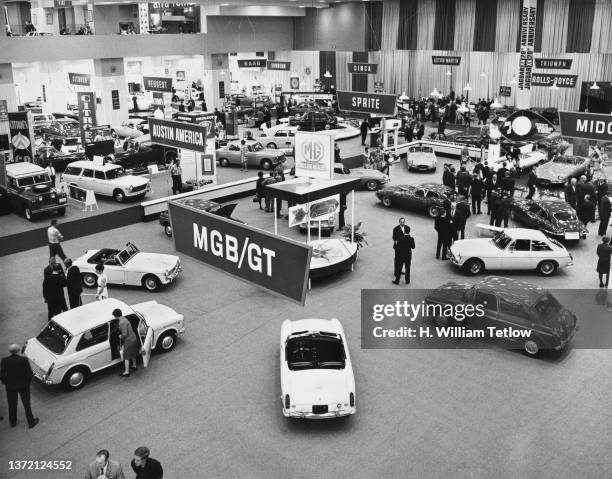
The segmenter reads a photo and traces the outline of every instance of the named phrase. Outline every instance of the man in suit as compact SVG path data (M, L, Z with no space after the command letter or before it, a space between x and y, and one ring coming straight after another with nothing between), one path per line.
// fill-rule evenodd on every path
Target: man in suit
M450 246L452 239L452 230L450 221L446 214L446 210L441 209L438 216L435 220L434 227L438 235L436 251L436 259L440 259L440 252L442 252L442 260L447 260L447 251Z
M599 202L599 209L600 221L598 233L601 236L605 236L609 223L612 210L612 206L607 191L603 193L603 194Z
M498 169L497 173L497 177L495 187L497 188L501 188L502 186L503 179L504 179L508 170L507 166L507 162L504 161L502 164L502 167Z
M572 178L569 184L565 187L564 192L565 201L569 204L575 209L577 208L577 197L578 193L577 182L576 178Z
M525 199L532 199L535 192L537 179L536 172L535 174L535 169L532 167L529 172L528 177L527 184L528 190L528 194Z
M495 189L495 187L497 180L497 176L498 175L494 174L485 178L484 183L486 193L487 201L487 214L490 215L492 214L493 205L492 194Z
M472 211L473 214L481 214L481 204L484 191L485 187L483 181L479 178L478 174L474 174L470 188L469 193L471 197Z
M500 201L497 213L496 226L501 226L501 222L503 221L503 227L508 229L509 216L511 208L512 202L512 197L507 194L502 194L501 201Z
M159 461L150 457L150 451L147 447L141 446L134 451L134 458L131 462L131 466L136 475L136 479L163 479L163 469Z
M395 281L394 279L393 284L399 285L399 279L402 273L402 269L405 268L405 278L406 284L410 284L410 275L412 251L415 247L415 243L414 239L410 234L410 227L405 225L405 219L401 217L399 226L395 226L393 234L395 255L394 266Z
M368 132L371 128L368 122L364 119L361 124L360 127L362 146L366 144L365 143L367 136Z
M125 478L120 462L109 460L109 451L104 449L99 451L96 455L95 461L90 464L85 479L125 479Z
M468 218L470 214L469 210L469 206L462 202L458 203L453 201L451 204L449 214L449 219L451 224L451 228L453 241L459 240L459 234L460 232L461 239L465 239L465 228Z
M48 320L51 320L52 317L60 313L68 310L65 299L64 289L66 285L66 280L62 269L59 264L55 264L50 274L44 278L43 285L43 297L48 306Z
M31 410L30 397L30 386L33 375L29 361L26 357L20 355L20 344L11 344L9 347L10 356L3 358L0 363L0 378L6 389L7 398L9 413L9 420L11 427L15 427L17 422L17 404L19 395L23 404L29 428L35 427L38 423L39 419L34 417Z
M511 175L509 171L507 171L502 181L502 192L510 196L514 196L515 184L515 182Z
M491 217L490 220L490 226L501 226L501 215L500 217L501 209L501 199L502 201L500 190L494 189L491 193L489 204Z
M455 190L456 180L455 175L453 171L453 169L450 164L445 164L444 167L444 171L442 177L442 181L443 185L444 185L454 190Z
M467 197L469 188L472 180L472 176L468 173L465 165L462 165L459 172L457 174L456 181L457 187L457 191L459 195Z
M581 206L587 193L585 189L586 182L587 180L586 176L581 176L577 183L576 184L576 210L580 209Z
M70 307L71 310L81 305L81 300L82 286L80 269L72 263L72 259L68 259L65 261L66 271L66 283Z

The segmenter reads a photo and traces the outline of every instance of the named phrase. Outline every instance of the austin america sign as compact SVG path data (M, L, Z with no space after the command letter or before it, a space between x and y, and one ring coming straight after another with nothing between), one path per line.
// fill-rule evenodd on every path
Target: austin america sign
M343 91L337 91L338 108L344 111L348 111L391 116L395 115L396 99L395 95Z
M560 111L559 116L562 136L584 139L611 142L612 140L612 116L605 114L597 114L581 112L570 112Z
M278 236L171 200L168 205L176 250L227 274L303 305L305 300L312 249L304 243Z
M348 74L377 74L377 64L369 63L364 63L348 62Z
M205 153L206 145L206 136L207 130L205 126L186 123L182 122L158 119L149 117L149 129L151 142L170 147L181 148Z

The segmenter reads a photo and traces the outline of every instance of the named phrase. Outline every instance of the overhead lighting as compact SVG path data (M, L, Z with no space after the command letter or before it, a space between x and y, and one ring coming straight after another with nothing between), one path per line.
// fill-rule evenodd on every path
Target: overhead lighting
M556 79L551 86L548 88L552 91L556 91L560 89L559 88L557 85Z
M439 98L441 98L443 95L438 91L436 87L434 87L434 90L430 93L430 97Z
M592 90L599 90L600 88L595 81L592 86L589 88Z
M447 76L451 76L452 74L452 73L449 69L446 73Z
M220 73L220 75L225 75L225 71L223 70L221 70Z
M486 74L483 70L480 74L480 77L486 77Z
M472 91L472 87L469 85L469 81L464 88L463 90L466 91Z
M403 102L409 100L409 98L406 94L404 90L402 93L402 95L400 95L398 99Z
M323 76L326 78L332 78L332 76L330 72L328 71L330 70L326 70L325 74Z
M517 76L513 75L512 80L509 82L512 84L516 84L517 82L516 77Z
M490 107L493 109L498 109L503 107L503 105L499 102L498 98L495 98L493 103L491 103Z

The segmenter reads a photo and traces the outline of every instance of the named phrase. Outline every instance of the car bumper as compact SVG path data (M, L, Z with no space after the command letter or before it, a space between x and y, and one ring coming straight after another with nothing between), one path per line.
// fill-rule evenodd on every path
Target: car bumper
M459 259L456 255L454 255L452 251L449 251L449 256L451 263L459 267L462 267L464 263L464 262Z
M151 189L150 185L148 185L144 190L134 191L124 190L126 197L134 197L143 196L147 194Z
M32 208L31 210L32 214L36 214L45 212L54 211L61 208L65 208L67 206L67 202L63 202L65 203L49 205L38 208Z
M44 384L49 385L54 384L54 382L46 375L44 375L36 371L33 371L33 376L39 381Z
M178 275L182 272L182 265L179 264L178 268L177 268L169 274L164 276L164 284L168 284L174 281Z
M346 407L342 409L322 414L315 414L311 412L301 411L287 411L283 408L283 415L286 417L300 419L311 419L315 420L324 419L330 419L352 415L356 413L356 407Z

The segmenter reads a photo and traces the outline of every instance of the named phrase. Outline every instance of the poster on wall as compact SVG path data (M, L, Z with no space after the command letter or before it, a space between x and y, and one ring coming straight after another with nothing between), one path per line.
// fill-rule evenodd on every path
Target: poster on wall
M510 97L512 93L512 90L510 86L500 86L499 89L499 96L502 97Z
M578 76L576 75L548 74L550 73L533 73L531 81L532 86L544 86L551 87L555 82L557 86L561 88L575 88L577 81Z
M292 227L312 221L323 221L328 220L337 213L339 212L340 206L340 196L339 194L311 202L311 203L299 205L289 208L289 227Z
M536 4L537 0L524 0L521 12L520 35L520 51L517 100L517 106L520 108L528 108L530 105L530 96L529 94L531 87L532 72L534 64L535 31L536 25Z
M295 176L302 177L329 179L333 179L334 143L334 133L330 131L311 133L297 131L295 137Z
M119 90L112 90L111 93L112 102L112 106L113 110L118 110L120 109L120 105Z
M86 86L90 86L91 82L91 77L89 74L77 73L68 73L69 81L70 85Z
M0 121L8 121L8 111L7 100L1 99L0 100Z
M31 112L27 111L23 112L8 112L9 129L9 133L11 149L14 162L32 162L35 154L35 149L32 116Z
M91 127L96 126L96 100L94 92L81 92L77 94L77 103L81 137L81 143L84 144L93 142L94 137L94 133L91 129Z
M172 93L172 78L164 77L153 77L143 76L144 89L153 92L165 92Z
M291 77L290 80L290 88L295 90L299 90L300 86L300 81L299 77Z
M535 58L535 68L542 69L570 69L572 65L572 59L557 59Z
M201 169L202 175L210 176L215 174L215 162L214 155L208 154L200 155Z

